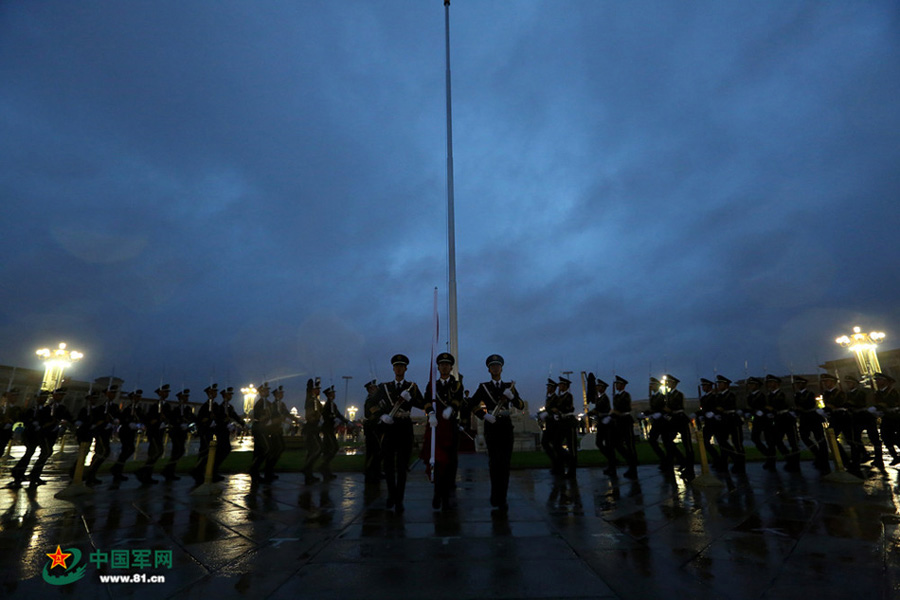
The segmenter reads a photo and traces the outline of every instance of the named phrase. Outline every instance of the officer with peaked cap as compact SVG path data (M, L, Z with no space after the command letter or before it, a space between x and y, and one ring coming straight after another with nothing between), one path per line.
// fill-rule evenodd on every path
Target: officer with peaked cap
M719 435L719 424L721 420L718 409L717 402L718 395L714 391L714 382L706 378L700 378L698 394L699 398L699 409L696 415L697 422L702 424L702 436L704 445L711 464L716 465L721 465L721 456L718 448L713 442L713 438Z
M213 427L217 441L213 470L213 481L217 482L226 479L221 475L220 466L232 451L231 438L232 432L243 431L245 424L232 405L231 401L234 395L234 387L228 387L220 391L220 402L213 405L214 413Z
M613 418L611 414L612 407L610 399L606 391L609 386L605 381L595 377L593 373L588 373L588 393L589 401L594 405L589 414L595 423L595 444L607 461L607 467L603 472L611 476L614 472L609 467L615 462L615 448L613 426Z
M719 443L723 451L721 468L727 468L727 461L732 460L731 473L743 475L746 471L745 451L743 443L743 418L738 410L736 394L730 389L732 381L723 375L717 375L716 381L718 398L717 402L721 417L721 430L722 434Z
M395 354L391 359L394 379L379 386L379 418L382 430L381 440L388 494L386 508L395 510L399 514L405 511L404 503L406 480L414 438L411 411L413 407L423 408L424 400L421 392L415 383L407 380L405 376L409 363L409 358L402 354Z
M251 432L253 439L253 453L249 473L251 484L256 484L266 481L261 473L271 450L270 428L273 420L273 411L269 400L270 390L268 382L264 382L256 388L257 390L257 397L252 410Z
M265 460L263 482L272 482L278 478L275 469L277 462L283 454L285 449L284 434L284 423L289 420L291 415L283 399L285 394L283 386L280 385L272 391L272 399L269 405L270 415L270 420L266 429L269 445Z
M140 404L142 399L143 391L139 389L128 394L126 404L120 409L118 435L121 445L120 452L115 463L111 469L114 483L119 483L128 479L123 473L126 462L135 452L137 435L143 428L143 409Z
M492 379L480 384L472 397L475 415L484 421L484 435L488 453L491 488L490 502L494 509L494 513L502 516L508 512L507 496L511 458L513 447L513 425L511 419L511 408L524 409L524 402L520 397L513 381L502 382L502 373L504 365L504 358L497 354L492 354L484 361Z
M430 468L434 458L432 474L434 485L432 504L433 509L449 510L455 508L455 501L452 497L458 466L459 416L464 406L464 396L462 383L453 376L452 371L456 359L448 352L442 352L435 358L438 374L433 390L431 381L427 384L424 399L424 408L428 418L428 427L422 450L422 456ZM434 435L434 457L430 455L432 448L431 439Z
M775 440L775 411L768 403L766 394L762 391L763 380L757 377L749 377L746 381L747 394L746 403L752 418L751 439L756 447L765 458L763 469L768 470L775 470L776 453Z
M614 390L611 414L614 418L614 432L616 449L624 458L628 467L623 475L630 479L637 479L637 467L638 463L634 440L632 408L631 394L625 389L629 382L616 374L614 382ZM612 464L609 468L612 478L616 478L616 465Z
M775 411L775 445L785 460L784 471L793 472L799 472L799 450L796 427L796 419L790 408L785 395L781 389L782 379L770 374L765 377L767 392L767 404Z
M111 451L111 438L112 434L119 423L119 407L115 401L119 393L118 385L110 385L102 394L102 402L98 405L93 407L91 413L92 433L95 441L94 448L94 455L85 473L85 483L89 485L95 485L101 482L97 475L101 465L108 457Z
M815 396L808 388L808 379L796 375L792 379L792 386L794 390L794 404L798 415L799 439L813 452L815 468L823 474L830 472L830 466L828 458L828 450L825 442L824 427L824 412L819 407Z
M25 478L25 473L36 450L39 450L39 454L31 470L29 478L33 487L45 483L40 478L43 467L52 452L52 446L46 432L53 423L47 403L51 393L45 390L35 396L33 406L23 412L21 416L24 424L23 437L25 452L11 471L13 478L12 486L16 488L21 486L22 482Z
M215 405L219 392L217 383L212 383L203 390L207 397L206 401L197 409L196 420L197 437L199 441L198 448L197 460L190 473L197 485L203 483L212 440L215 434Z
M562 458L557 451L557 438L559 434L559 397L557 393L558 382L548 377L546 385L546 395L543 409L538 414L538 418L543 427L541 438L541 446L551 461L551 475L564 475L564 466Z
M694 456L691 432L691 419L685 412L685 401L683 393L677 387L681 380L670 374L665 374L662 383L666 388L664 410L668 420L668 425L664 442L666 449L666 453L670 460L677 461L683 477L690 482L694 477ZM675 442L676 435L680 438L683 451L679 449Z
M882 412L881 425L881 438L884 446L892 458L891 465L900 464L900 455L897 450L900 446L900 392L895 387L895 379L891 376L882 372L874 374L875 391L874 401L877 408Z
M162 384L154 392L157 396L157 400L151 403L145 410L143 419L148 443L147 458L144 465L136 471L136 477L144 486L159 483L152 477L155 464L163 454L165 449L165 443L164 436L169 424L166 418L168 398L171 390L169 384Z
M858 377L851 375L845 378L847 402L852 414L854 434L854 441L857 446L861 465L872 460L872 466L882 472L886 471L883 459L883 448L880 433L878 426L877 408L867 392L866 388L862 385ZM873 449L873 453L869 455L862 441L862 432L865 432Z
M350 423L335 404L335 390L333 385L324 391L326 399L322 409L322 462L320 470L324 479L329 480L336 477L331 470L330 464L338 452L338 445L336 428L342 425L346 426Z
M854 434L852 420L852 414L845 395L838 385L837 377L827 372L820 376L820 386L824 410L827 416L828 427L834 432L836 445L846 469L850 473L862 478L860 467L860 459L858 447L853 438ZM850 446L849 454L845 448L845 444Z
M578 423L574 405L574 398L570 390L571 382L568 378L561 376L558 382L557 403L559 419L556 425L558 429L555 439L555 451L561 458L563 466L563 476L570 479L576 479L577 459L577 427Z
M650 429L647 435L647 439L651 448L658 457L660 470L667 471L672 468L672 457L668 456L660 443L665 441L668 435L668 427L669 423L666 418L665 405L665 395L660 391L661 383L656 377L650 376L649 381L649 398L648 402L649 408Z
M316 463L322 454L322 440L321 436L322 414L322 406L319 399L321 391L321 381L319 377L308 380L304 405L304 412L305 421L302 431L305 441L307 453L307 458L302 470L304 474L304 481L306 485L310 485L320 480L313 474Z
M366 485L378 485L382 475L382 465L383 461L377 428L379 411L377 379L372 379L364 384L367 396L363 404L363 430L365 441L365 449L366 455L364 472Z
M190 396L190 389L184 389L176 394L177 403L168 405L166 419L169 424L169 438L171 446L170 456L162 471L164 478L167 482L176 481L180 479L175 473L178 461L186 454L187 440L191 427L194 423L194 414L193 409L188 403Z

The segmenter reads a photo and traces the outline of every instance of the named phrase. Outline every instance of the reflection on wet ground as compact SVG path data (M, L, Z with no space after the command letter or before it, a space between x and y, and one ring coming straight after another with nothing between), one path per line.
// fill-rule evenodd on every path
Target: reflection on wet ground
M821 598L900 598L900 502L897 470L855 486L826 483L808 469L804 475L767 472L751 464L747 476L723 476L721 489L695 488L650 466L641 468L639 481L611 481L599 470L581 469L576 480L555 479L542 469L512 473L509 514L503 518L491 514L486 457L461 456L456 511L436 512L431 509L432 486L420 472L411 473L402 516L385 509L385 487L364 486L361 474L342 474L333 482L304 486L302 474L283 474L274 485L253 485L245 475L231 476L218 497L191 497L189 480L143 488L135 482L98 486L92 495L70 502L53 498L65 484L60 473L49 472L45 487L0 490L0 598L38 598L69 594L75 597L355 598L442 597L548 598L555 597L635 598L780 598L805 593ZM79 550L87 567L84 579L60 586L44 580L44 570L57 546ZM99 567L86 557L116 551L134 556L140 551L171 553L171 567ZM100 583L100 574L165 575L165 583Z

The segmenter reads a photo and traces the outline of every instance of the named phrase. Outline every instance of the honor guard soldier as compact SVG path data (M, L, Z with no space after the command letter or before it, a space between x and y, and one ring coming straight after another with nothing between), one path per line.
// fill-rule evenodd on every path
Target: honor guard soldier
M623 474L626 478L637 479L637 469L638 461L634 441L633 426L634 420L632 414L632 402L630 394L625 389L629 381L616 374L614 382L614 391L612 407L612 413L614 426L615 444L616 448L625 460L628 467ZM613 463L610 468L612 478L616 478L616 467Z
M185 455L188 435L194 424L194 415L192 407L188 404L190 389L184 389L176 394L178 402L174 405L170 404L166 407L168 411L166 417L169 427L169 437L171 445L171 451L169 459L162 471L165 480L169 482L181 479L175 473L178 461Z
M284 423L289 420L290 414L283 400L284 396L283 386L278 386L272 393L273 399L270 404L270 422L268 429L269 448L266 456L264 472L264 481L271 482L279 478L274 469L283 452L285 448L284 437Z
M664 442L667 436L668 423L665 410L665 395L660 391L661 383L656 377L650 376L649 381L649 411L650 427L647 437L649 444L659 460L659 469L664 471L672 468L672 458L667 455L660 442Z
M859 446L854 440L852 417L846 396L838 385L837 377L828 373L819 376L824 406L829 426L833 430L837 447L847 471L852 474L862 478L860 466ZM850 445L849 457L844 447L844 442Z
M797 440L796 419L789 406L785 395L781 390L781 378L770 374L766 376L765 381L767 389L767 404L775 411L775 445L784 458L786 463L784 469L789 472L799 472L799 449ZM787 446L784 444L787 439Z
M414 407L423 408L424 399L416 384L405 379L409 358L402 354L396 354L391 359L395 380L379 385L380 420L382 429L382 449L384 457L385 472L388 494L386 508L393 509L399 514L404 511L405 488L413 441L413 427L409 411Z
M669 373L663 376L663 383L666 387L665 400L665 412L668 418L668 431L664 441L666 445L666 453L670 461L677 460L683 477L690 482L694 477L694 455L690 424L692 419L685 413L685 401L683 393L676 388L681 381ZM675 436L680 436L683 452L679 450L675 442Z
M705 378L700 378L698 394L699 398L699 410L695 416L698 423L702 424L702 439L711 463L717 470L721 465L722 461L720 451L713 443L713 438L718 436L720 418L717 408L717 395L714 390L714 382Z
M564 464L562 458L557 451L557 443L556 438L559 432L559 398L556 392L558 385L556 380L548 378L546 386L546 396L543 410L539 412L538 417L543 429L541 437L541 445L551 462L551 475L564 475Z
M895 378L883 373L876 373L874 377L875 389L875 405L882 412L881 427L881 437L883 444L892 458L891 465L900 464L900 456L897 449L900 445L900 392L895 387Z
M213 428L215 433L217 445L213 470L213 483L225 480L219 469L232 450L231 439L232 433L243 430L245 426L244 422L231 404L234 393L234 387L228 387L220 391L221 402L214 405L214 421Z
M94 455L85 473L85 484L94 485L101 483L97 475L101 465L105 462L111 452L111 437L119 422L119 408L115 401L119 392L118 385L110 385L103 393L102 402L91 410L91 422L92 434L95 440L94 449Z
M334 385L324 391L326 399L322 409L322 463L320 469L324 480L330 480L335 478L330 466L332 461L336 455L339 447L336 432L337 427L348 424L348 421L336 406Z
M253 439L253 453L249 472L251 483L258 483L266 481L261 474L270 451L269 429L272 421L272 411L271 404L268 400L270 390L268 382L264 382L257 389L258 397L252 409L252 418L251 431Z
M572 479L576 478L577 460L577 417L575 413L573 394L569 391L572 382L565 377L560 377L558 383L558 393L557 407L559 419L556 424L558 428L555 438L555 452L561 457L563 465L562 476Z
M429 436L434 436L434 465L433 472L434 490L432 502L433 509L451 510L456 507L452 495L455 484L458 465L459 424L458 417L464 405L464 396L462 383L451 374L456 359L449 352L442 352L435 358L439 376L435 383L433 392L431 382L427 385L424 401L430 429ZM431 444L427 443L423 448L423 453L427 453L430 467Z
M815 396L808 389L808 380L803 377L797 376L792 378L792 386L794 390L794 403L799 415L799 438L813 452L815 468L823 474L830 472L827 447L825 442L824 425L824 411L819 408Z
M0 405L0 459L5 455L12 439L14 425L21 420L20 416L22 412L22 408L17 405L20 393L17 388L11 388L3 394L3 401Z
M501 379L504 363L503 357L497 354L489 355L485 362L492 379L479 385L472 398L475 416L484 421L484 434L488 452L491 487L490 502L497 514L504 515L508 512L507 494L508 490L511 458L513 447L513 426L510 415L510 408L524 409L524 403L516 390L514 381L505 382Z
M39 476L42 469L52 451L52 446L47 445L49 441L47 433L53 423L51 418L47 401L50 395L49 391L43 390L35 397L33 406L25 410L21 416L24 424L23 437L25 452L11 471L13 478L12 487L16 488L21 487L27 469L35 451L39 449L39 455L31 471L30 479L33 486L40 485Z
M170 391L170 384L163 384L153 392L157 395L157 400L150 404L145 411L143 421L145 428L148 443L147 458L144 464L136 473L137 478L144 486L159 483L152 477L155 464L163 454L165 449L164 438L168 423L166 419L166 406Z
M303 469L306 485L313 484L320 479L314 475L315 464L322 453L321 427L322 415L322 407L319 400L321 386L320 378L308 379L305 402L305 423L302 431L305 441L307 453L307 458Z
M607 462L607 467L603 472L611 477L614 471L611 467L615 461L615 451L613 418L611 414L612 407L610 399L606 392L609 386L605 381L597 378L591 372L588 376L588 389L592 387L591 383L592 379L594 392L592 401L593 405L590 415L594 420L596 429L595 438L596 445Z
M197 461L190 473L197 485L203 484L206 466L209 456L210 445L214 435L215 419L215 403L219 392L217 383L213 383L203 390L208 399L197 409L196 420L196 434L199 442L198 449Z
M111 470L114 483L125 482L129 478L122 473L128 459L135 453L137 436L145 427L143 422L144 418L141 403L143 391L139 389L127 394L128 402L120 410L118 430L118 435L121 446L119 455Z
M730 458L732 462L731 472L735 474L745 474L745 452L743 442L743 421L737 406L737 398L730 388L732 381L723 375L717 375L716 381L718 398L717 402L721 415L721 438L718 443L723 450L723 459L726 463L722 466L727 467L727 462Z
M883 451L881 439L878 427L877 408L870 399L865 388L860 383L859 379L853 375L846 378L848 388L846 392L848 405L852 413L855 443L857 444L861 464L871 460L874 467L883 472L885 468L883 460ZM873 454L869 455L862 443L862 432L866 432L868 438L873 447Z
M748 392L746 402L752 418L751 439L758 450L765 458L763 469L768 470L776 470L775 421L775 412L773 407L769 405L766 394L762 391L763 381L760 377L750 377L745 381Z
M85 403L80 409L77 414L74 421L74 428L76 440L79 446L85 442L89 450L93 439L92 409L100 403L100 395L90 389L84 399ZM76 458L69 471L69 477L74 479L78 459Z
M382 475L382 458L377 429L379 410L377 381L373 379L364 385L367 395L363 407L364 412L363 429L365 440L365 460L364 475L366 484L378 484Z

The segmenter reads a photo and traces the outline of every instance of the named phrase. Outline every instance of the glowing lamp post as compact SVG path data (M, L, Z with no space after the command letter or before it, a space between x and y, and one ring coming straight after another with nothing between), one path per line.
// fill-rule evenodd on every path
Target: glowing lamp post
M65 370L84 356L81 352L68 350L66 343L60 343L57 349L51 350L48 348L43 348L36 351L37 356L44 361L45 371L41 386L41 390L53 391L58 388L63 380Z
M346 408L348 416L348 417L350 421L354 421L357 413L358 412L358 408L352 405Z
M865 378L871 379L874 374L881 371L876 352L876 346L883 341L886 335L882 332L861 333L861 327L854 327L852 335L849 336L845 335L835 339L836 343L854 352L857 361L857 365L861 375Z
M247 387L243 388L240 390L243 396L243 407L244 413L249 415L253 409L254 403L258 394L257 390L253 384L251 384Z

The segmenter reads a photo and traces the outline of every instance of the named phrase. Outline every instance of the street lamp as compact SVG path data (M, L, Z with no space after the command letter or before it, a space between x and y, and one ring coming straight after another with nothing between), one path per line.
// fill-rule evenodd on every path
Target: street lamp
M342 376L342 377L345 381L345 407L346 407L349 400L348 394L349 382L353 377L351 376Z
M244 414L250 414L253 408L255 399L256 399L258 393L257 390L253 384L251 384L247 387L241 388L241 392L243 395L244 405L243 403L244 410Z
M51 351L49 348L43 348L36 351L37 356L44 360L45 372L41 386L41 390L52 391L58 388L62 382L65 369L69 367L74 363L82 359L84 355L80 352L67 350L67 343L60 343L57 349Z
M347 407L347 409L348 417L350 421L354 421L357 413L358 412L358 408L352 405Z
M876 352L876 346L883 341L886 335L882 332L861 333L861 327L853 327L853 334L849 336L845 335L837 338L835 342L843 347L847 348L854 352L856 357L858 369L863 377L871 379L874 374L881 371Z

